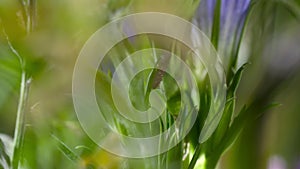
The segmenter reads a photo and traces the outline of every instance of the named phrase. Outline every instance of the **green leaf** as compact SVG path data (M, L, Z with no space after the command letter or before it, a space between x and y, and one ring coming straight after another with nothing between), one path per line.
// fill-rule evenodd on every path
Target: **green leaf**
M237 137L240 133L244 127L245 123L247 119L247 113L249 109L245 106L241 109L241 110L238 117L236 117L233 123L230 128L227 132L226 135L223 140L221 146L220 144L219 151L220 153L226 150L226 148L230 146L236 139Z
M206 153L211 155L207 156L209 157L211 162L215 163L214 159L215 160L219 160L218 159L222 153L223 152L218 149L219 146L223 144L224 140L225 138L226 140L228 130L229 130L233 112L234 112L235 108L235 94L243 72L245 68L245 64L234 74L233 78L229 84L230 84L227 90L227 95L226 102L223 114L218 126L211 137L210 137L208 141L204 143L203 148L205 152Z
M219 145L226 136L226 133L230 126L231 119L235 109L235 105L236 99L235 101L237 87L238 87L243 71L245 70L246 64L245 64L239 68L239 69L234 75L230 83L229 87L227 91L227 101L225 105L224 114L223 112L222 118L213 136L213 141L212 146Z
M199 93L200 97L200 108L198 116L199 116L200 122L200 127L201 129L204 125L206 117L207 118L210 107L211 101L211 95L210 80L208 75L208 73L202 82L198 84Z
M242 65L234 75L229 85L229 87L227 93L227 98L230 98L234 96L236 92L238 86L240 82L242 76L242 72L243 73L245 69L248 64L249 63L246 63Z
M198 86L200 94L200 109L199 113L201 130L200 137L199 135L198 141L199 143L203 142L203 138L209 138L213 133L218 124L219 123L215 123L213 119L220 118L221 118L220 113L216 114L209 113L211 108L212 96L212 92L210 83L209 76L207 75L204 82Z
M73 153L73 150L67 146L64 142L54 135L52 135L52 137L55 141L57 144L60 151L70 160L75 163L77 163L80 158L74 151Z
M180 111L181 107L181 92L180 94L179 89L174 95L167 100L167 107L171 114L177 116Z

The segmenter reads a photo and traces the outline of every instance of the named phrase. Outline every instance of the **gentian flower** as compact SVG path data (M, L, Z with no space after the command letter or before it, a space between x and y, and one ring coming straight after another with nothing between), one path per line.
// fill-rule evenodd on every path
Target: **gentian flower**
M242 35L242 29L245 23L246 16L247 16L250 5L250 0L221 0L220 14L219 19L219 28L213 31L213 22L217 19L215 15L216 10L218 10L217 6L218 0L202 0L197 10L196 15L194 19L194 23L211 39L213 34L218 34L218 39L217 44L214 44L222 58L225 66L229 64L231 55L237 50L239 41Z

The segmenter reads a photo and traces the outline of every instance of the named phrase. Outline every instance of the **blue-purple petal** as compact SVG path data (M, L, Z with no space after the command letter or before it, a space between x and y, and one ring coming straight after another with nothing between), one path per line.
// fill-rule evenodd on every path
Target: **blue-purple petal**
M249 9L250 1L252 0L222 0L221 5L220 27L219 36L219 53L224 57L225 63L223 64L227 64L229 56L231 52L236 45L234 43L236 39L240 38L241 34L241 30L246 18L247 10ZM201 30L209 37L211 36L214 16L214 11L216 3L216 0L202 0L197 10L195 18L196 23Z

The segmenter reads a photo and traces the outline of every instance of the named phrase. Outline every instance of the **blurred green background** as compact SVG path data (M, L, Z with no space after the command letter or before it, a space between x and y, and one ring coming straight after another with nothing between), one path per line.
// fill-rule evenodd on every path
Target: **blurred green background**
M13 137L18 102L21 72L20 64L7 43L7 37L18 52L26 61L26 70L32 77L26 112L26 127L24 153L27 159L24 163L31 168L84 168L91 164L105 168L122 168L124 159L108 153L100 149L85 135L77 121L72 102L72 75L75 62L78 55L86 40L99 28L113 19L131 13L149 11L155 11L171 13L192 21L198 2L179 0L88 0L62 0L50 1L28 0L28 2L34 3L34 7L29 8L31 23L28 30L26 11L21 1L13 0L0 0L0 132ZM242 44L249 55L245 56L240 53L241 58L250 58L237 94L237 111L245 104L253 103L258 110L270 102L280 103L280 106L270 109L260 118L246 127L241 136L229 150L223 156L218 167L222 169L300 169L300 163L300 7L300 1L293 0L279 1L268 0L257 8L250 20L250 25ZM63 155L53 140L53 134L83 157L79 164L73 162Z

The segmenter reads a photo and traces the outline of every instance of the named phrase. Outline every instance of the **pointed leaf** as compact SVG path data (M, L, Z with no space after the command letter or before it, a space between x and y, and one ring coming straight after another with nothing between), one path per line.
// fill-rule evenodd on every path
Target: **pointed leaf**
M75 151L74 153L72 149L67 146L64 142L54 135L52 135L52 137L55 141L56 142L59 149L68 159L75 163L81 158L75 153Z
M227 98L232 98L235 94L236 91L241 79L242 75L242 74L244 71L248 63L246 63L242 65L237 71L234 75L229 85L229 87L227 93Z
M244 64L244 65L240 67L236 73L234 75L230 83L230 85L227 92L227 103L226 103L224 111L223 116L216 131L214 135L214 144L212 145L217 145L222 141L224 136L228 129L231 121L232 115L234 113L235 107L235 101L236 90L238 86L241 79L242 74L246 66L246 64Z

